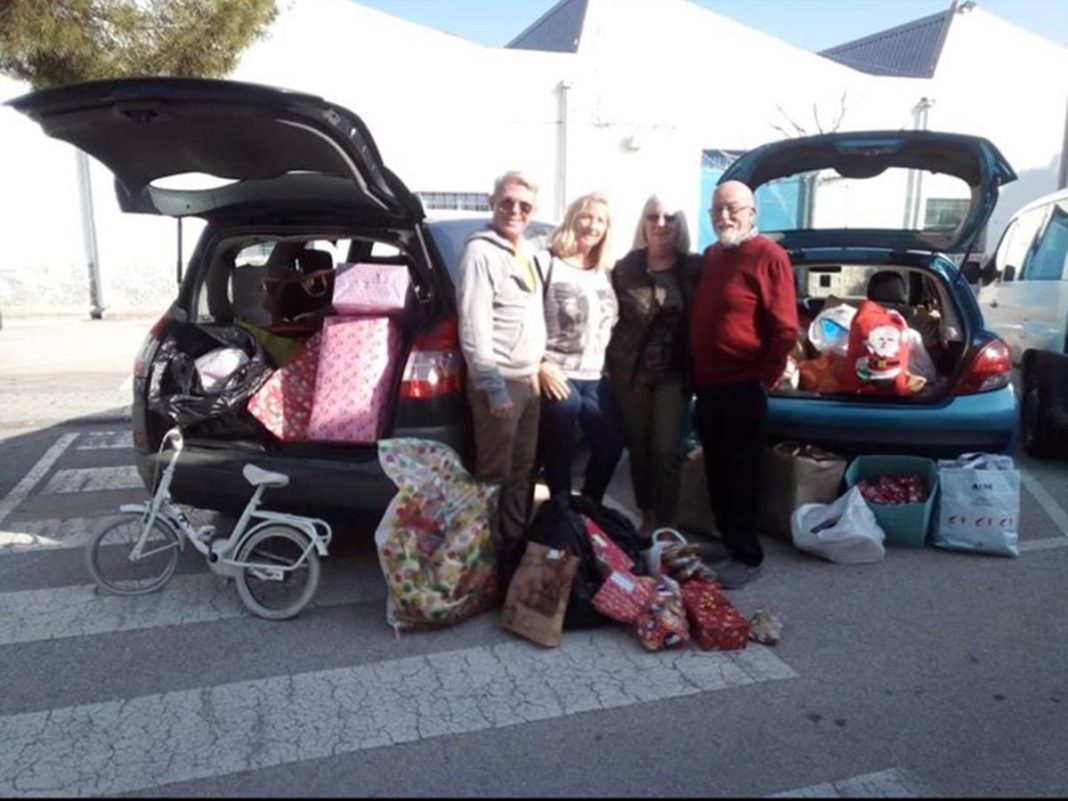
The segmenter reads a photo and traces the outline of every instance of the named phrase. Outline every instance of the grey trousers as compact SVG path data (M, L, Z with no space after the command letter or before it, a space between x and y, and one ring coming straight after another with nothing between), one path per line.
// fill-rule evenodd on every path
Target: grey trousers
M681 464L683 459L685 420L688 404L682 381L678 379L659 382L653 385L639 384L632 386L627 380L613 383L618 402L625 443L629 454L632 485L638 508L643 511L653 511L657 526L670 526L676 523L679 494Z
M501 420L491 414L486 393L475 389L472 382L468 381L468 395L472 410L476 455L476 477L479 481L500 486L493 535L499 575L504 589L520 559L526 546L525 531L533 503L540 408L540 391L536 375L525 379L506 380L506 385L513 404L512 412Z

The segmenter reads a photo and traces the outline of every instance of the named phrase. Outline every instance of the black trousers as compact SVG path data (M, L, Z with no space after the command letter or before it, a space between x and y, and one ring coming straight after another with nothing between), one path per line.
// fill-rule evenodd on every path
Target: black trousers
M765 556L757 535L757 521L761 492L761 466L767 426L767 394L760 382L739 382L727 384L698 386L696 390L696 427L703 449L709 496L716 524L733 558L748 565L759 565Z

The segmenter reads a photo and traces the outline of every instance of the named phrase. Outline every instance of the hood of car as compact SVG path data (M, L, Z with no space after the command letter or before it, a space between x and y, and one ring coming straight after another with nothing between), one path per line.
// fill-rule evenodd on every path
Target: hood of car
M741 180L757 193L757 207L761 212L766 204L781 201L782 206L769 222L761 213L759 227L789 249L836 246L858 246L929 250L957 253L968 250L993 212L1001 186L1018 177L999 150L988 140L978 136L926 131L879 131L839 133L785 140L761 146L737 158L718 181Z
M69 143L98 159L114 173L120 207L125 211L170 215L210 217L245 211L340 211L350 215L400 221L422 219L422 205L385 165L367 127L354 113L315 96L246 83L194 79L157 78L90 82L30 93L7 103L40 124L46 134Z

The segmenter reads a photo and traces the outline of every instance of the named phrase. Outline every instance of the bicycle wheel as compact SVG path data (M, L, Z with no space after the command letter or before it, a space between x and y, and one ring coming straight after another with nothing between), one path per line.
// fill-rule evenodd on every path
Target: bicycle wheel
M179 537L170 527L158 520L154 521L138 559L131 559L132 550L140 538L144 527L141 515L131 515L103 529L89 543L86 554L89 572L100 587L119 595L134 595L147 594L160 588L170 579L176 567L180 545Z
M249 610L260 617L275 620L282 620L294 617L308 604L316 592L320 576L320 559L314 547L301 559L310 542L303 532L290 526L278 524L266 527L256 532L241 545L236 561L249 564L237 577L237 587L240 598Z

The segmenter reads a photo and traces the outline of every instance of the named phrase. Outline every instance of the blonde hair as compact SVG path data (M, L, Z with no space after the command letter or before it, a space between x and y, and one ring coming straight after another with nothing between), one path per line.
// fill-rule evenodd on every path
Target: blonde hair
M505 185L510 184L517 184L522 186L529 190L536 196L540 187L521 171L517 170L510 170L495 178L493 191L489 198L491 206L500 196Z
M642 208L637 225L633 242L633 249L643 249L649 247L645 229L645 216L650 213L658 205L663 207L667 212L675 215L677 232L676 250L682 253L688 253L692 244L685 212L680 208L673 207L664 203L660 196L654 193L646 201Z
M594 204L599 204L605 206L606 226L604 235L595 249L594 269L599 270L611 267L614 262L612 256L612 218L608 198L601 192L591 192L576 199L568 206L562 222L550 238L548 248L553 256L566 259L577 254L577 246L574 227L578 215L588 207Z

